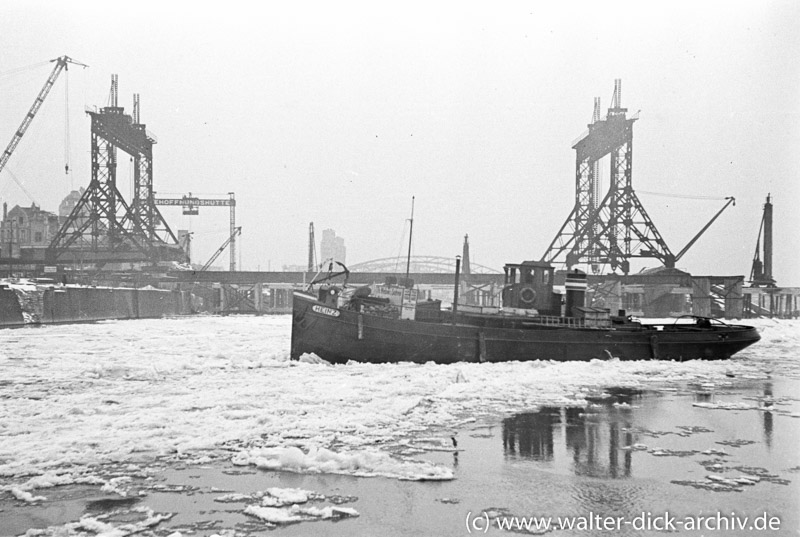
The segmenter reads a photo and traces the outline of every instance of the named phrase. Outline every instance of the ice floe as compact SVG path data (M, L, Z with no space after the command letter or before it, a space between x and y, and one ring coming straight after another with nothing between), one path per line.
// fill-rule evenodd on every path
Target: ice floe
M743 486L754 486L760 482L762 478L757 475L741 475L729 477L713 474L708 474L701 480L675 480L671 483L718 492L739 492L743 491ZM786 484L787 480L781 480L775 476L769 476L776 482Z
M46 497L42 496L35 496L29 492L21 489L18 487L11 487L10 490L13 496L19 500L30 503L33 503L46 500Z
M231 459L234 465L252 465L262 469L320 473L347 474L365 477L383 476L407 480L446 480L453 479L453 473L451 469L424 461L402 460L380 451L353 451L337 453L324 448L310 448L308 452L303 452L299 447L290 447L262 448L239 452Z
M352 502L357 500L358 498L354 496L326 495L313 491L296 488L283 488L274 487L250 494L231 493L216 497L214 501L225 503L255 503L262 506L269 507L282 507L310 502L317 502L326 501L338 505Z
M622 447L621 449L623 450L640 451L644 451L648 450L648 447L643 444L638 443L631 445Z
M238 493L232 493L219 496L214 498L214 501L224 503L237 503L244 502L249 500L253 497L250 495Z
M349 508L328 506L326 507L305 507L294 505L288 509L284 509L272 507L251 506L245 508L244 513L257 518L265 522L276 525L288 524L307 521L346 518L359 516L359 514L355 509Z
M215 501L225 503L247 503L241 513L255 518L264 523L267 527L311 521L348 518L360 516L355 509L347 507L341 507L341 504L356 501L356 497L343 497L334 495L329 497L314 491L295 488L280 488L274 487L248 495L242 494L230 494L217 497ZM325 506L313 505L304 505L310 502L317 503L327 501L333 504Z
M748 403L734 402L718 402L714 403L708 402L694 402L692 406L703 408L711 409L734 410L758 410L760 407L747 404Z
M139 534L171 518L174 513L156 513L151 509L140 507L135 509L115 511L102 515L94 516L85 516L76 522L72 522L59 526L55 526L42 529L30 529L23 536L28 537L63 537L70 536L125 537L130 535ZM125 519L125 521L114 521L115 518Z
M312 491L294 488L270 488L266 490L261 502L263 506L279 507L307 502L311 499L320 497Z

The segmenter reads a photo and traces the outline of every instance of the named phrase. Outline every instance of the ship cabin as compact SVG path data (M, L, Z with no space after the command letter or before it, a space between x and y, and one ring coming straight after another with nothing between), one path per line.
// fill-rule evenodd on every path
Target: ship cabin
M524 261L518 264L506 264L504 268L505 278L502 296L503 308L534 310L543 315L559 315L561 308L561 296L553 292L554 268L549 263L537 261Z

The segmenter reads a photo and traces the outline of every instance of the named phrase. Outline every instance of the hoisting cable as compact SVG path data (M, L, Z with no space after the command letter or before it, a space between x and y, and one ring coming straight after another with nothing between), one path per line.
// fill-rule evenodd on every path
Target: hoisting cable
M65 129L64 133L65 153L65 174L70 176L70 128L69 105L69 79L68 70L65 70L64 74L65 90ZM70 187L72 190L72 181Z
M20 180L11 170L7 165L4 169L12 178L14 181L30 200L34 205L36 202L33 197Z
M716 200L721 201L727 199L726 197L704 196L700 196L684 194L680 194L664 193L640 190L636 190L636 194L644 194L664 197L679 198L687 199L710 200Z
M43 62L38 62L38 63L20 67L1 72L0 73L0 78L9 78L18 74L26 71L35 69L42 66L50 63L48 60Z

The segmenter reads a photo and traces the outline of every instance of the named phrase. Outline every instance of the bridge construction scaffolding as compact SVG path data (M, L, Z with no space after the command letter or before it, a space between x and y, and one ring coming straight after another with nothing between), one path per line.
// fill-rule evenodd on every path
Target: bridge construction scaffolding
M595 97L592 121L588 128L573 144L576 154L575 183L575 205L540 260L563 265L569 270L578 265L586 266L591 273L598 274L608 265L615 274L618 270L628 275L631 270L630 262L632 258L655 258L668 268L673 268L725 209L736 202L733 197L725 197L726 203L677 255L671 251L642 204L633 187L633 123L638 120L638 113L630 117L621 104L621 79L615 82L612 104L604 118L600 114L600 99ZM610 164L609 187L603 198L600 186L601 160L607 157Z
M124 113L124 108L118 105L118 77L112 74L110 105L99 110L86 110L91 118L91 182L51 242L45 254L47 263L85 263L102 264L112 262L138 262L181 261L184 256L176 238L157 208L153 196L153 149L156 139L139 120L139 94L134 95L133 117ZM126 202L117 185L117 153L119 149L130 155L134 163L134 194L130 205Z
M630 271L630 259L634 257L655 258L668 267L674 267L675 257L663 239L635 193L632 182L633 156L633 124L638 118L638 114L628 117L626 108L621 106L621 81L616 79L612 103L605 118L600 118L600 100L595 98L593 120L588 129L573 145L576 152L575 205L543 256L542 261L566 264L568 269L583 263L590 265L593 272L599 272L601 265L609 264L613 271L620 270L626 274ZM601 201L599 187L600 160L610 156L609 189Z

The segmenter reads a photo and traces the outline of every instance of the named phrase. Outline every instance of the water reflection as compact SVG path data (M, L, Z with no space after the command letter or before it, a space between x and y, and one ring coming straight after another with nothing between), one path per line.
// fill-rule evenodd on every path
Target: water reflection
M622 478L632 476L632 451L620 449L634 443L631 427L631 403L641 396L641 392L621 389L611 389L601 397L596 398L589 407L544 407L536 412L521 413L503 420L502 427L503 450L506 456L512 458L523 458L559 464L555 453L563 452L565 461L571 458L571 469L577 475L595 477Z
M560 423L560 409L548 407L538 412L519 414L503 421L503 442L504 450L507 454L518 455L536 460L551 460L553 456L553 426Z
M763 383L762 394L756 400L760 401L762 434L766 448L771 449L773 440L774 418L773 410L774 402L773 383L769 381ZM713 403L718 402L718 398L713 388L705 385L695 385L693 388L693 400L697 403Z
M768 410L762 411L762 423L764 439L766 445L769 450L772 446L773 428L773 413ZM773 386L771 382L765 382L763 390L763 403L765 408L772 408L773 404Z

